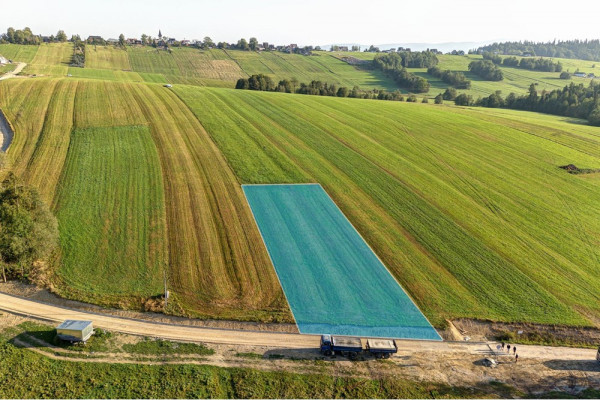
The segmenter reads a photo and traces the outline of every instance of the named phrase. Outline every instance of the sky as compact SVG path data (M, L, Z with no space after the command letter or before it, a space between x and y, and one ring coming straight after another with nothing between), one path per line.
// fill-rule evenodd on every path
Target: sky
M0 11L0 30L4 31L10 26L17 28L28 26L37 34L48 35L62 29L69 35L76 33L82 36L99 35L105 38L117 38L121 32L127 37L140 37L142 33L157 37L159 28L164 35L180 39L201 39L208 35L215 41L235 42L240 38L257 37L260 42L266 41L277 44L296 43L300 45L414 43L485 42L517 40L550 41L554 39L600 39L599 19L600 0L586 0L566 2L515 0L492 1L480 0L428 0L424 1L382 0L289 0L212 0L93 0L39 0L17 1L4 0Z

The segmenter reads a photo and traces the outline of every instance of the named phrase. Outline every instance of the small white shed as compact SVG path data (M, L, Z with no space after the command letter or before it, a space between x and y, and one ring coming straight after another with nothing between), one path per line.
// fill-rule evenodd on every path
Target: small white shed
M75 341L85 342L92 336L93 332L93 326L92 321L67 320L62 323L56 328L57 332L57 336L61 339L66 341L77 342Z

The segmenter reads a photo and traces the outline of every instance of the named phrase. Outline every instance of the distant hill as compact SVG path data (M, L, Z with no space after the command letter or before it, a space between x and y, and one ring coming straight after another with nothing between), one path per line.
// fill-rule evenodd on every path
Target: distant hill
M593 40L579 40L544 42L531 42L527 41L495 43L479 47L477 52L483 52L487 51L492 52L509 55L525 55L551 57L600 61L600 40L597 39Z
M469 50L475 49L481 46L487 45L492 41L487 41L483 42L455 42L433 43L397 43L375 44L373 45L381 50L385 50L400 47L409 48L414 51L423 51L429 49L436 49L445 53L450 52L453 50L462 50L466 52ZM363 49L368 48L370 45L355 43L335 43L335 45L342 46L346 46L350 48L355 45L359 46ZM320 46L324 49L330 49L333 44Z

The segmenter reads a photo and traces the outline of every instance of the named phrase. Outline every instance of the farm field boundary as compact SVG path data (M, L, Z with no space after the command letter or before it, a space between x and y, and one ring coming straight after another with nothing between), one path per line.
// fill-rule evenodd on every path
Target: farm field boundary
M242 185L264 240L301 333L349 335L441 340L437 333L367 244L319 184L303 184L299 185Z

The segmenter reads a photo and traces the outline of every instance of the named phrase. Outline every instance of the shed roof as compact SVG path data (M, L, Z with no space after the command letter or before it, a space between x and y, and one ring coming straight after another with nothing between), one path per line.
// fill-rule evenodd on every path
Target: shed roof
M92 321L69 320L68 320L67 320L63 322L57 327L57 329L78 330L82 330L92 324Z

